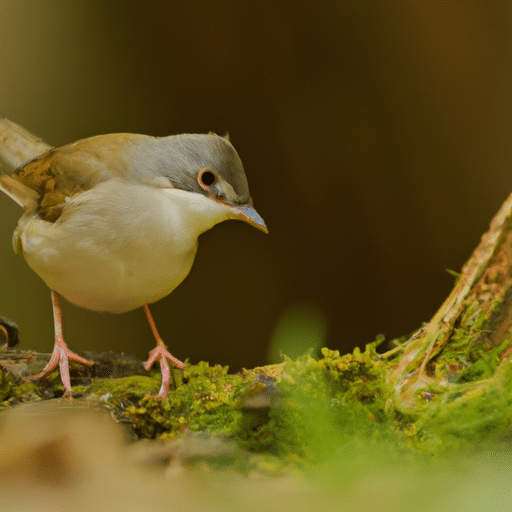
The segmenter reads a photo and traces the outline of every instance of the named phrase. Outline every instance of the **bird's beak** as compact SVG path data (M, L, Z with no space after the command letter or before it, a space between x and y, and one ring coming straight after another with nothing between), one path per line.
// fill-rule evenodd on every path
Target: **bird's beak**
M268 230L264 221L252 206L252 200L249 198L249 204L241 205L236 204L236 201L241 199L233 189L231 185L221 178L217 176L217 189L214 195L208 188L207 190L213 199L229 207L233 211L232 218L241 220L268 234ZM220 194L226 199L219 199Z
M251 205L246 205L242 206L238 206L234 207L235 213L235 218L243 221L264 232L264 233L268 233L267 226L262 218Z

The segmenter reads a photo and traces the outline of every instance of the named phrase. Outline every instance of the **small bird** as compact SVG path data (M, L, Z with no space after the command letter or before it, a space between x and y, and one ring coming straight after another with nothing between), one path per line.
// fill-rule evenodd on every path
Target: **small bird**
M159 398L167 397L170 385L170 362L179 368L186 366L169 352L158 332L148 306L169 294L188 276L197 250L199 235L226 219L240 219L266 233L267 227L252 205L245 173L239 156L227 138L212 134L185 134L163 137L124 133L92 136L58 148L53 148L18 168L11 176L0 171L0 188L25 210L13 235L14 251L23 255L30 267L44 280L51 290L55 329L54 348L49 362L42 372L30 378L35 379L45 376L59 366L66 397L71 395L69 359L87 365L94 364L69 349L62 335L61 296L77 305L91 310L120 313L142 307L157 343L145 364L146 370L159 361L162 377Z

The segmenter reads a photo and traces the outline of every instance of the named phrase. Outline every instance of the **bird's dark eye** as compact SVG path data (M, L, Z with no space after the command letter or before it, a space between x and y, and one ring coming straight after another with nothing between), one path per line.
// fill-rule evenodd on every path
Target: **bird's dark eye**
M199 173L198 177L198 181L201 187L203 188L207 188L214 184L217 178L214 172L209 169L204 169Z

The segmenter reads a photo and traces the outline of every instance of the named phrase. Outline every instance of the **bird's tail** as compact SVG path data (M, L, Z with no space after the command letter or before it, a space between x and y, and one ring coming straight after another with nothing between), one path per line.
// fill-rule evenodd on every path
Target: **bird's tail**
M0 164L5 172L11 174L13 170L51 149L51 146L21 126L0 115Z
M27 210L34 210L38 205L40 197L39 193L16 180L2 171L0 171L0 190L1 190L21 206Z
M40 195L38 192L32 189L10 176L13 170L30 161L50 149L51 147L39 138L21 126L0 115L0 189L15 201L21 206L28 210L36 208L39 203Z

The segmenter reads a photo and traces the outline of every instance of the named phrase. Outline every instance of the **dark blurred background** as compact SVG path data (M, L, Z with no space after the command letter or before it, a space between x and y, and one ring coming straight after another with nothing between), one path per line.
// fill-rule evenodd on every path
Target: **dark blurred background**
M444 269L459 270L487 228L490 220L511 190L512 72L512 8L509 1L453 0L382 0L254 1L202 0L190 2L144 1L1 0L0 7L0 112L56 146L96 134L120 131L162 135L184 132L228 132L245 165L255 206L270 227L268 237L240 222L225 222L201 237L196 264L183 285L152 308L164 339L176 357L230 365L233 370L267 363L267 348L280 319L291 309L321 312L326 324L326 345L346 351L383 333L389 339L411 332L434 313L452 288L454 279ZM4 195L0 199L0 313L20 324L22 348L51 350L53 330L49 289L11 249L10 237L22 210ZM123 315L98 314L64 304L65 333L70 344L84 350L120 350L145 357L154 344L141 310Z

